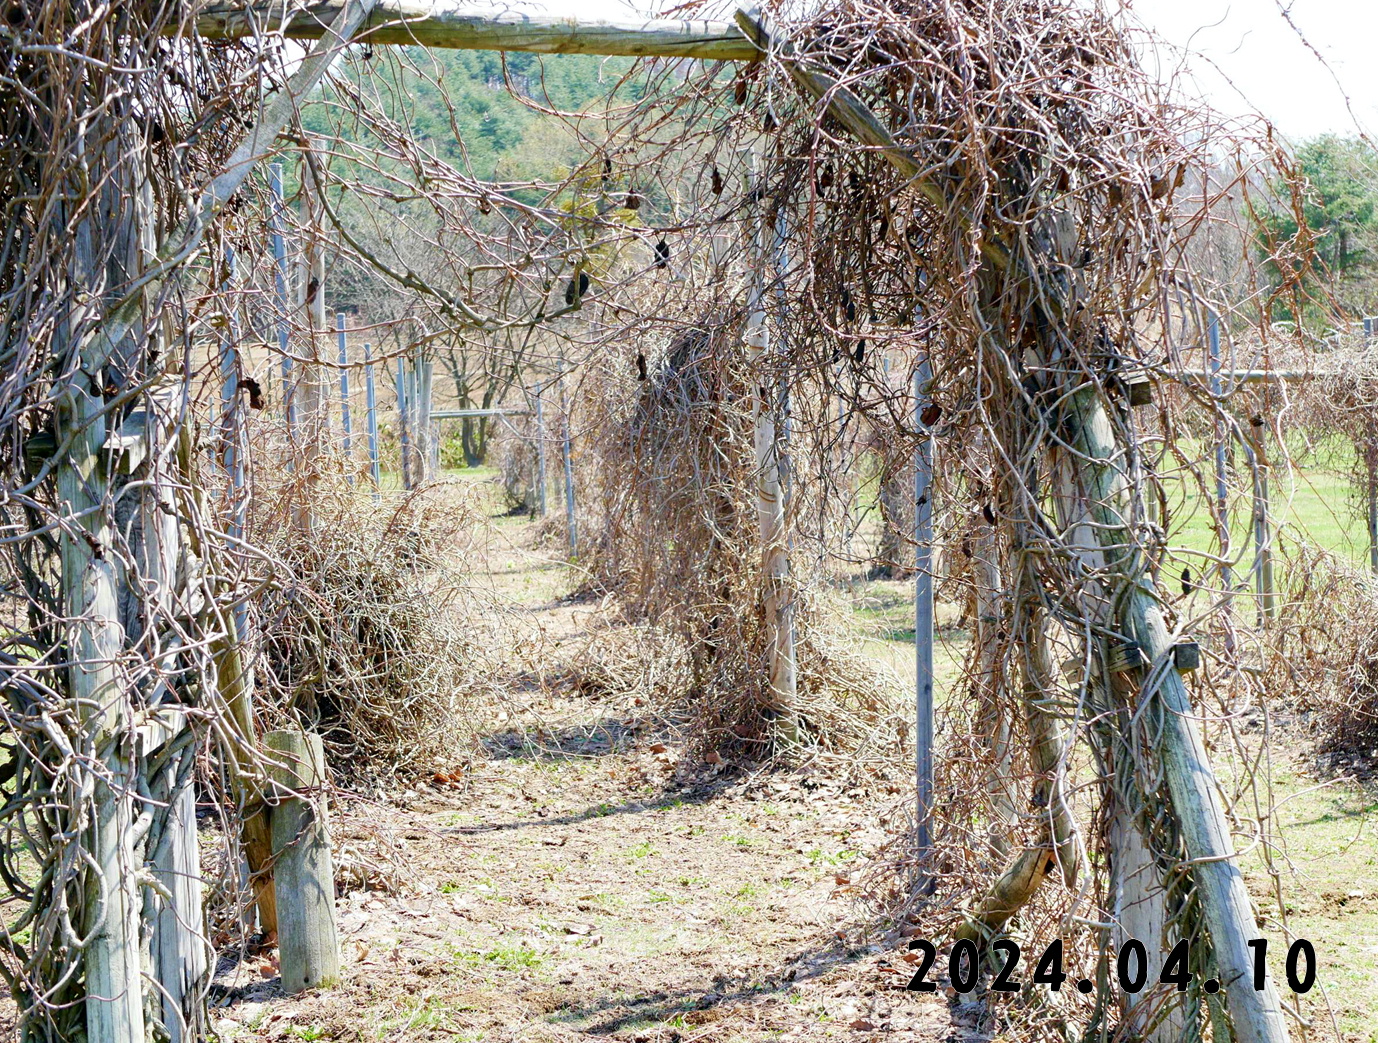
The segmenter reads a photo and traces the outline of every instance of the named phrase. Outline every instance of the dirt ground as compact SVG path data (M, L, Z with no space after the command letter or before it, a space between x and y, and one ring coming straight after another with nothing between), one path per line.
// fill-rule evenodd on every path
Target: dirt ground
M490 758L462 792L418 793L401 807L351 806L337 809L333 824L346 846L397 851L400 875L338 899L345 982L333 990L284 999L271 957L252 958L221 976L215 1026L234 1039L392 1040L553 1040L595 1036L637 1041L809 1039L835 1036L975 1040L943 999L908 992L896 943L852 946L836 936L853 911L850 879L884 837L871 801L827 787L812 789L790 777L743 778L731 769L680 786L673 751L649 735L606 720L561 738L561 754L534 754L517 731L493 738Z
M344 962L343 982L335 989L284 997L273 951L221 962L214 990L213 1026L223 1038L239 1040L566 1040L591 1036L641 1042L903 1038L954 1043L988 1038L975 1031L979 1009L903 989L910 977L900 939L858 935L857 875L889 835L883 825L896 797L850 789L823 777L754 771L747 765L687 758L672 729L637 717L633 707L529 693L533 700L487 736L472 771L456 782L434 782L381 803L342 797L332 809L332 827L343 862L336 877L346 881L337 904ZM489 553L495 591L554 645L591 624L600 607L572 605L561 597L576 578L515 525L497 528Z

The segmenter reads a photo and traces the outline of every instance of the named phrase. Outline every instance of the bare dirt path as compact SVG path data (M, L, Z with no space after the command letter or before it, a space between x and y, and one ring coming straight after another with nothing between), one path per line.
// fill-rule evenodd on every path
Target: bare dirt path
M908 974L896 948L838 933L857 914L852 880L886 838L880 797L820 780L749 772L731 764L685 763L670 734L636 718L631 707L582 700L534 705L485 737L482 755L463 782L411 790L389 804L338 801L332 823L346 863L338 906L345 962L344 982L332 991L282 997L271 953L248 958L220 975L214 1020L223 1037L260 1040L564 1040L599 1037L639 1043L819 1039L979 1040L943 997L905 992ZM522 606L558 640L574 632L589 613L551 596L561 578L548 556L506 541L491 561L502 593Z

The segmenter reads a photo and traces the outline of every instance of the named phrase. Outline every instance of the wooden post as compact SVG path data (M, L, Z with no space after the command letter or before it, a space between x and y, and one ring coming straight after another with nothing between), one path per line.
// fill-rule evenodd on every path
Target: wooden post
M1009 852L1008 838L1014 831L1019 818L1020 803L1015 778L1012 717L1005 664L999 658L1002 634L1010 623L1001 599L1008 589L1003 581L1000 540L996 526L979 519L971 536L975 618L973 624L976 660L973 701L976 705L977 732L988 739L990 754L986 769L985 787L990 803L990 812L986 825L988 845L995 856L1003 861Z
M786 746L797 743L797 665L789 593L789 560L777 419L780 395L778 387L773 395L766 381L771 353L771 336L765 309L765 271L771 265L765 246L765 223L758 210L754 219L754 263L751 268L744 342L748 350L752 387L752 407L757 511L762 545L763 604L767 631L768 689L775 718L776 743ZM752 151L743 194L748 196L760 186L759 157ZM777 267L783 229L777 224L774 230Z
M70 522L59 530L62 599L72 705L86 743L99 760L90 766L77 765L81 786L91 793L91 817L81 841L89 852L80 929L87 938L83 961L86 986L85 1014L88 1039L121 1043L143 1043L145 1028L140 960L139 901L135 881L138 866L133 843L133 795L137 790L131 762L131 702L117 667L124 636L119 620L115 567L105 505L109 482L101 457L106 437L106 407L99 388L92 389L87 373L99 373L106 360L85 358L56 401L56 440L71 445L55 469L59 505Z
M373 497L375 502L381 501L380 486L380 466L378 440L377 407L374 368L370 355L370 344L366 341L363 347L365 370L366 400L366 423L368 443L370 474L373 486Z
M283 990L289 994L338 984L340 974L340 956L335 916L333 867L324 793L310 794L327 779L321 736L293 730L268 732L264 743L274 762L270 770L276 789L276 803L272 816L274 883L278 907L280 968Z
M274 162L270 168L270 182L273 201L269 216L272 249L275 261L275 290L278 308L277 331L278 346L281 358L282 397L289 441L295 438L295 393L292 374L292 362L289 352L288 316L289 308L289 276L283 228L285 207L283 195L283 164Z
M1285 1043L1289 1036L1272 978L1261 991L1253 988L1251 940L1260 937L1221 798L1196 722L1197 714L1173 658L1173 645L1159 603L1140 563L1128 561L1129 584L1119 599L1122 625L1150 665L1151 677L1140 695L1138 713L1148 734L1155 736L1156 752L1172 798L1172 809L1186 849L1217 967L1237 1043ZM1114 560L1136 545L1132 534L1126 531L1124 474L1119 470L1121 455L1105 403L1097 388L1082 388L1071 395L1067 419L1076 456L1077 488L1086 490L1088 517L1103 554Z
M919 434L919 443L915 455L914 499L915 505L915 598L916 706L915 734L916 752L916 853L920 863L917 887L926 893L932 890L933 881L922 864L931 849L931 812L933 805L933 774L934 704L933 681L934 603L932 559L932 509L930 497L933 459L931 437L922 418L930 400L931 365L926 353L920 360L913 382L916 428Z
M569 550L571 560L578 560L578 537L574 477L572 466L571 435L569 419L569 406L566 394L565 381L565 362L562 354L559 361L558 381L561 417L561 432L565 495Z
M339 371L339 385L341 408L342 434L342 448L346 460L352 455L351 438L352 432L349 400L348 357L345 313L341 311L336 314ZM353 475L348 469L346 473L351 485L353 481Z
M209 960L201 895L202 886L193 778L195 765L195 747L188 747L177 754L178 759L165 776L166 788L159 784L152 795L154 800L167 803L167 816L160 843L149 856L154 877L162 887L153 927L152 956L154 972L161 990L161 1019L170 1043L191 1043L204 1037L205 1026L204 989ZM155 754L185 729L186 715L177 711L160 713L139 730L145 756Z
M543 398L542 389L538 386L535 398L535 432L537 456L536 499L538 515L545 518L547 511L547 477L545 431L543 415Z

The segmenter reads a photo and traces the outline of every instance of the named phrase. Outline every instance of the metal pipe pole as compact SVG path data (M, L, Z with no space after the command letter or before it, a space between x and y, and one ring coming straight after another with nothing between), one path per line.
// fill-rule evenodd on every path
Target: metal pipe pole
M440 474L440 440L432 418L433 394L433 361L428 359L421 360L420 374L421 384L420 407L422 414L421 424L425 432L426 462L426 474L433 479Z
M917 854L922 864L932 846L930 822L933 799L934 698L933 687L934 597L932 566L932 522L931 487L933 464L932 441L923 418L930 400L931 364L925 352L913 378L915 422L920 438L915 458L915 587L916 719L915 726L916 762ZM921 867L917 883L921 890L931 890L931 876Z
M370 467L370 473L374 489L373 494L375 502L380 501L380 466L378 440L377 409L374 369L370 354L370 344L366 342L363 346L366 396L366 421Z
M243 538L245 505L243 501L244 470L240 452L242 417L239 374L240 366L236 325L230 316L221 345L220 367L222 380L223 438L222 463L229 479L230 503L227 532L235 540ZM235 258L233 250L227 247L224 256L226 268L222 289L228 292L235 272ZM237 613L243 609L242 605L236 608Z
M397 406L399 421L399 447L402 485L404 490L411 490L410 429L407 387L407 366L404 358L399 356L397 360L396 383Z
M271 242L275 263L275 292L278 306L277 329L278 346L281 358L281 371L283 386L283 398L289 441L294 438L296 415L291 359L289 353L288 321L289 303L288 268L283 231L283 216L285 209L283 190L283 164L274 162L270 167L270 185L273 201L269 216Z
M1217 418L1215 426L1215 461L1217 530L1219 545L1219 556L1225 563L1221 568L1222 585L1227 599L1233 588L1232 570L1228 563L1230 547L1225 431L1223 421ZM1208 317L1209 367L1211 375L1210 391L1218 407L1222 393L1220 349L1220 330L1219 315L1213 310L1209 310Z
M547 481L546 452L542 394L538 388L535 401L537 464L537 484L536 489L538 514L545 518L547 511Z
M346 329L346 317L344 312L337 312L337 326L338 356L340 368L339 380L342 424L342 447L347 459L351 454L351 422L349 402L348 361ZM347 479L352 485L353 475L347 471Z
M561 356L559 367L559 390L561 415L562 447L568 536L571 559L578 559L578 538L575 505L575 493L572 463L570 427L564 377L564 360Z

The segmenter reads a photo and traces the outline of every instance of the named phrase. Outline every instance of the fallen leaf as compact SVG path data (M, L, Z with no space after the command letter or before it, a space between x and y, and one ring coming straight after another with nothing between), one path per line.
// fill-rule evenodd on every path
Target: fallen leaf
M858 1019L851 1022L849 1027L858 1031L873 1031L875 1027L872 1023L864 1019Z
M565 925L564 929L566 933L576 935L591 935L595 929L594 925L577 923L571 923Z
M712 765L720 764L722 761L721 755L716 751L711 751L706 754L704 759L705 763Z
M657 742L649 747L651 753L658 754L665 753L668 748L664 743Z

